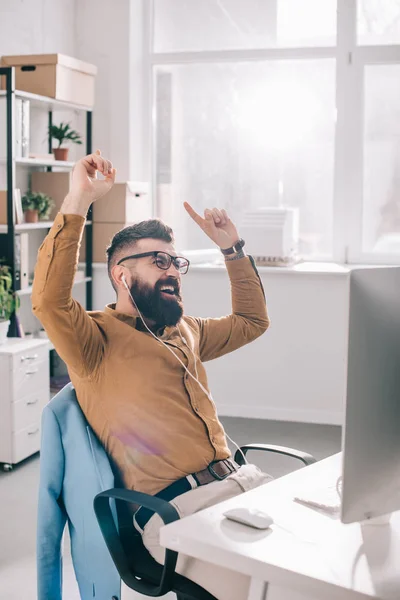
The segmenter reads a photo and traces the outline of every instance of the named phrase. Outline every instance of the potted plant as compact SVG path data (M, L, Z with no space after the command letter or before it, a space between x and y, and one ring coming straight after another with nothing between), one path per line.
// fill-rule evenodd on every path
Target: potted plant
M10 268L6 265L0 263L0 344L4 344L7 338L7 335L10 323L10 319L15 310L18 308L18 300L13 291L12 286L12 277Z
M61 148L62 144L67 141L80 145L82 142L80 134L76 131L71 128L69 123L60 123L59 127L55 125L50 125L48 132L50 139L55 138L59 143L58 147L53 149L53 152L56 160L66 161L68 158L69 148Z
M22 206L26 223L34 223L39 221L37 220L48 220L51 211L54 206L54 201L50 197L43 193L39 192L29 192L22 197Z

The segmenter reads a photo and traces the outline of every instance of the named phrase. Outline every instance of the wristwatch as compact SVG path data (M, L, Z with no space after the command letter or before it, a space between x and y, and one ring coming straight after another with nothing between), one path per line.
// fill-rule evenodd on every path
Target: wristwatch
M225 249L221 249L222 254L226 256L239 253L245 245L245 241L243 239L239 239L239 241L235 243L232 247Z

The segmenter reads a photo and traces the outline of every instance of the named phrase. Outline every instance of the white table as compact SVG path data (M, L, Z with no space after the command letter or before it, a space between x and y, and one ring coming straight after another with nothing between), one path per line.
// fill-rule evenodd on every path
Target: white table
M400 600L400 511L393 514L389 525L342 524L337 516L331 516L319 510L310 508L293 501L293 496L308 484L315 486L316 482L331 482L341 472L341 455L337 454L311 466L299 470L244 494L161 528L161 544L178 552L246 574L252 578L248 600L281 599L351 600L376 598ZM269 530L259 531L227 520L222 516L225 509L239 506L256 507L263 510L272 516L275 522Z

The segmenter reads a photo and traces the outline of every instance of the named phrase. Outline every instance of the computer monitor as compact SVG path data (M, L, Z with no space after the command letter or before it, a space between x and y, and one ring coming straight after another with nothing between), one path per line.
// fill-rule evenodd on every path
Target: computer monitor
M400 267L395 267L353 269L350 278L350 301L346 415L343 436L343 474L341 520L345 523L357 522L375 518L400 509Z

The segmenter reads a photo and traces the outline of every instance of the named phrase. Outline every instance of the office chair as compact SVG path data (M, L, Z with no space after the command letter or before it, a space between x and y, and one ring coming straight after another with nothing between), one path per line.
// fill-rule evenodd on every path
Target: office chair
M177 595L177 600L217 600L214 596L193 582L175 572L178 555L177 552L167 549L165 555L165 562L163 567L154 560L143 545L141 536L134 527L132 513L126 508L129 503L147 508L157 513L166 525L179 519L179 514L170 503L154 496L130 490L114 488L103 492L97 495L94 500L94 508L98 522L108 549L121 578L128 587L142 594L153 597L162 596L171 591ZM262 444L247 444L236 452L234 459L240 466L246 462L243 457L248 451L255 450L276 453L298 459L307 466L316 462L315 458L306 453L286 447ZM109 499L117 500L118 530L113 517Z

